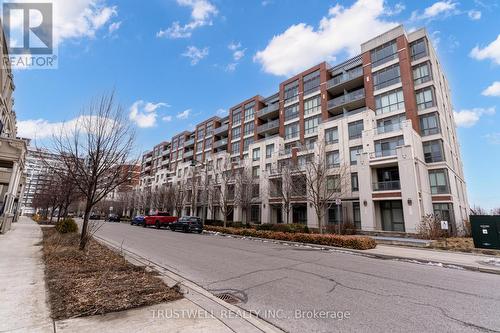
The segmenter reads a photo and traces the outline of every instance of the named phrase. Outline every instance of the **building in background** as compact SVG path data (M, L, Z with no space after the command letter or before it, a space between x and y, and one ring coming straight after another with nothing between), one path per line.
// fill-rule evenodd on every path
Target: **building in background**
M294 165L298 171L322 155L328 166L328 185L335 182L341 165L347 165L348 179L340 199L325 212L323 225L334 226L341 222L349 221L359 229L369 232L380 231L415 233L424 215L434 214L450 222L453 231L460 231L468 217L469 207L460 151L453 114L449 86L425 28L407 34L401 25L362 44L361 54L333 67L326 63L321 63L281 83L277 92L269 97L255 96L231 108L226 118L213 117L197 125L193 132L185 131L174 136L170 143L164 142L143 156L139 192L153 192L162 186L176 186L194 194L207 188L204 181L192 182L193 177L204 177L195 170L204 166L208 168L206 176L220 190L221 174L228 169L251 168L253 181L251 206L239 206L233 195L229 220L262 223L284 223L284 201L275 189L283 186L283 166ZM298 195L293 198L290 223L307 223L310 228L318 228L318 217L307 195ZM220 200L213 201L205 212L194 200L185 199L181 214L206 214L206 218L223 220ZM234 191L234 181L227 184Z
M13 93L15 88L12 71L10 65L3 60L8 59L8 48L3 29L3 25L0 24L1 33L0 34L0 44L2 52L2 57L0 75L1 92L0 101L0 233L4 233L10 229L11 223L16 221L19 213L19 203L23 190L24 179L23 174L27 146L25 140L17 138L16 115L13 108L14 102Z

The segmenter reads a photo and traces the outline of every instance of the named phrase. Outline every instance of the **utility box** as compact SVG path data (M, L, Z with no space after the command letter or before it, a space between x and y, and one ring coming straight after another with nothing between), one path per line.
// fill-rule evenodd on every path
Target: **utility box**
M474 245L477 248L496 249L500 249L500 216L474 215L470 216L470 220Z

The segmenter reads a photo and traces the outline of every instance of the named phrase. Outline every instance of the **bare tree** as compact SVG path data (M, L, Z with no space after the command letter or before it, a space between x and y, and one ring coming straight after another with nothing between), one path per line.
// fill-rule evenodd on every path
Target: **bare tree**
M472 215L489 215L486 209L485 209L478 205L474 205L471 209L472 213Z
M84 250L90 236L88 232L88 223L90 214L95 205L105 198L109 193L122 184L128 181L131 170L126 167L134 141L134 132L129 122L126 118L122 107L115 105L114 94L104 95L89 105L73 126L67 126L57 135L53 136L53 148L61 157L69 175L85 199L84 216L80 241L80 249Z
M252 193L252 188L254 181L253 179L252 168L251 166L246 166L239 169L235 172L235 205L239 206L245 213L245 220L244 222L248 223L252 202L253 204L254 200Z
M492 209L492 215L500 215L500 207Z
M172 203L173 207L175 208L175 212L177 216L180 216L185 205L187 187L185 181L181 180L182 181L179 181L171 187Z
M280 161L279 168L281 177L275 193L281 199L285 214L285 222L286 224L290 223L292 204L293 200L298 197L306 197L306 188L305 175L304 171L299 169L297 165L289 159Z
M228 216L233 212L234 207L233 205L235 196L234 171L233 165L230 158L230 154L225 154L222 165L216 167L219 169L219 182L215 189L216 194L214 201L218 203L222 214L224 219L224 227L228 226L227 225Z
M307 193L307 197L310 204L313 208L318 219L318 227L321 234L324 230L323 222L327 211L335 204L337 200L345 196L349 182L349 167L346 165L341 165L339 160L332 163L327 160L324 142L318 142L316 149L316 153L312 159L305 165L305 178Z

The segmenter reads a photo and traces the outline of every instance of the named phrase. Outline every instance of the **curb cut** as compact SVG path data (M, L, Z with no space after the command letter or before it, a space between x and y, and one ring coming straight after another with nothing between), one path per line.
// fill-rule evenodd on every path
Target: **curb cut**
M276 244L299 246L306 246L322 250L333 250L337 252L345 253L362 256L385 260L415 261L422 264L427 264L442 265L442 267L447 268L459 267L466 270L471 271L493 274L500 275L500 270L476 266L453 263L419 259L420 258L411 258L394 255L371 253L363 252L367 250L359 250L322 245L289 241L284 241L271 239L246 236L242 236L210 231L204 231L204 233L210 234L216 236L229 237L241 239L247 239L261 241L272 242Z

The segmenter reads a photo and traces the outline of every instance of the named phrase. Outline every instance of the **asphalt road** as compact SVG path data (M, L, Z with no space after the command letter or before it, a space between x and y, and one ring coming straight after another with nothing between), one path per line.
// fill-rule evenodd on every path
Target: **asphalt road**
M235 292L242 301L238 306L256 312L284 330L293 332L500 332L500 276L496 275L399 261L377 259L339 252L276 244L271 241L266 242L207 234L200 235L138 227L121 223L105 223L96 235L121 244L126 249L132 251L189 279L214 293L229 291Z

